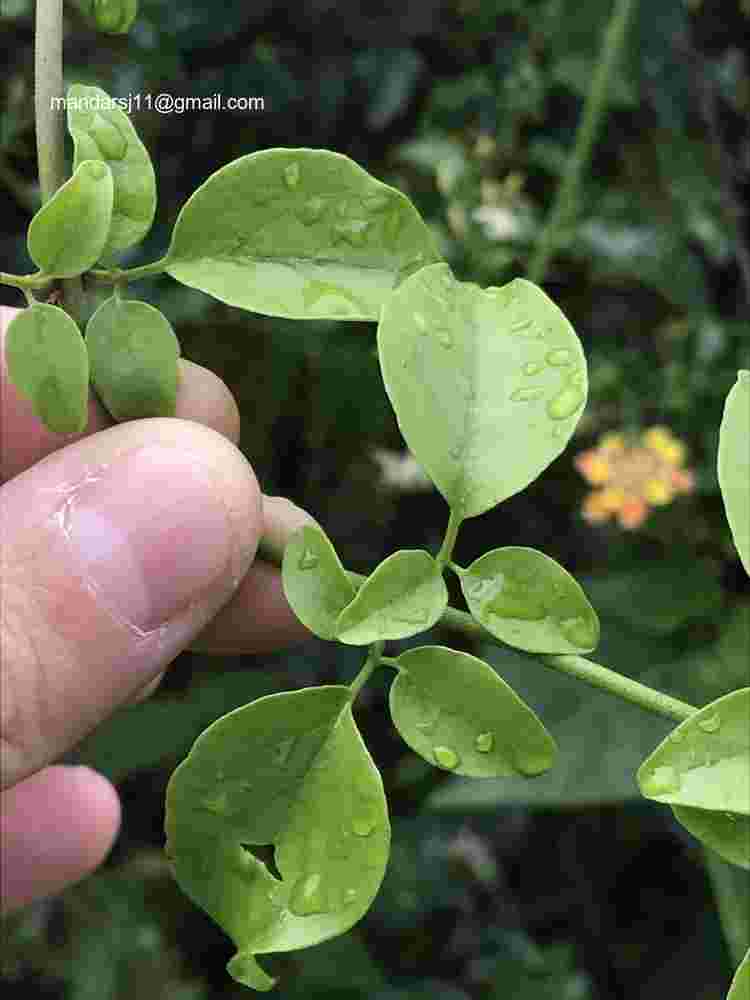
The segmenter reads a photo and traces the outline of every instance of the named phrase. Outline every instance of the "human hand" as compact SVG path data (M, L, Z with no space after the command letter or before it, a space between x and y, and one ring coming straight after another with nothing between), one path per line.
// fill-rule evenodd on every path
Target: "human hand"
M94 869L107 854L119 830L120 806L116 791L106 778L87 768L50 764L119 707L149 694L170 662L187 646L214 653L258 653L310 636L286 605L278 569L253 561L261 533L282 540L311 517L285 499L262 496L254 472L235 446L239 436L239 410L223 382L207 370L182 359L176 418L140 420L114 425L93 395L89 401L89 426L85 433L62 436L49 433L8 380L0 348L0 668L0 895L3 913L60 890ZM0 306L0 347L15 310Z

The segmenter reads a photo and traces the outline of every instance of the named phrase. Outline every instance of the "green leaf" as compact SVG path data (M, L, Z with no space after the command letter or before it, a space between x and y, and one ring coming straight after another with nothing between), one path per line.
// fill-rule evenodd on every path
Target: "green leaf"
M80 433L87 425L89 365L84 340L73 319L59 307L35 302L31 307L18 313L8 325L5 343L6 362L10 379L22 395L30 400L34 412L49 429L57 433Z
M439 567L431 555L423 550L403 550L394 553L380 563L360 588L352 601L340 614L336 627L336 638L341 642L354 645L366 645L379 640L400 639L415 635L433 626L441 616L448 603L448 592Z
M398 658L399 673L390 690L390 708L393 721L403 739L417 753L432 764L462 775L477 777L520 775L531 778L552 768L557 752L556 744L536 715L489 665L470 654L439 646L424 646L404 652Z
M637 775L640 790L645 797L672 805L750 816L750 687L727 694L703 707L674 729L641 766Z
M302 623L315 634L326 640L335 639L338 616L356 594L356 589L351 582L326 534L319 526L305 525L294 532L285 546L282 567L282 580L285 596L291 608Z
M737 380L727 396L720 431L718 458L718 477L727 517L738 553L746 572L750 574L750 371L739 371Z
M728 812L724 813L714 812L699 808L684 806L674 806L673 811L677 819L688 831L723 858L731 863L750 870L750 817Z
M491 633L512 647L538 653L588 653L595 648L599 639L599 621L582 588L564 568L541 552L525 547L504 547L484 554L459 574L461 587L472 615Z
M729 992L727 996L727 1000L750 1000L750 951L749 949L742 962L738 968L732 981Z
M77 165L74 173L37 212L29 225L27 241L29 255L40 270L51 276L64 278L78 275L90 269L100 257L106 244L112 216L113 196L113 177L108 166L96 160L85 160Z
M86 341L91 367L91 378L99 396L114 419L121 420L160 416L173 416L175 412L178 376L179 343L166 317L156 308L144 302L120 299L114 296L105 301L90 318L86 328Z
M167 790L166 820L167 848L179 886L223 927L239 949L226 968L237 981L263 991L274 984L254 959L257 954L292 950L321 942L346 931L364 915L377 892L386 869L390 830L382 782L351 716L349 688L330 686L269 695L226 715L208 728L198 739L189 755L173 774ZM279 880L251 848L272 845Z
M431 234L409 200L397 190L378 181L344 155L329 150L303 149L269 149L234 160L213 174L194 192L177 217L165 269L178 281L208 293L230 305L265 314L300 319L320 318L358 320L377 320L382 305L404 273L440 259Z
M112 100L106 92L97 87L75 84L69 88L67 98L67 122L74 146L74 167L84 160L95 160L105 162L111 170L113 178L113 204L111 226L101 256L111 256L141 241L151 227L156 209L156 185L154 171L148 151L139 138L127 113Z
M378 329L379 355L384 382L405 441L459 518L476 516L528 486L564 450L578 420L587 395L586 364L580 342L564 315L540 288L520 278L502 287L483 290L476 285L456 281L445 263L423 268L404 282L385 304Z
M138 14L138 0L75 0L76 5L84 16L99 30L108 34L126 34Z

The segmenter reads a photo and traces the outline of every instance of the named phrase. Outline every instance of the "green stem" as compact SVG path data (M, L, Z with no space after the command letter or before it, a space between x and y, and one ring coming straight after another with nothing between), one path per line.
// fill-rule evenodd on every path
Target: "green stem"
M463 519L458 515L454 509L451 509L448 523L441 548L436 558L436 561L441 570L448 564L451 559L457 536L460 527Z
M383 640L374 643L370 646L367 658L364 665L350 685L351 697L352 702L356 699L362 688L367 682L372 674L377 668L381 662L382 652L385 644Z
M605 31L602 47L585 103L581 120L577 130L573 150L569 160L552 209L544 226L528 269L528 279L537 284L543 283L550 259L561 247L561 237L565 227L572 223L576 214L581 179L589 161L605 109L616 64L624 43L628 22L637 5L637 0L615 0L610 18Z
M112 284L121 284L164 273L168 258L166 256L156 261L137 267L123 270L119 269L113 269L109 270L97 269L91 271L87 274L91 279Z
M41 272L30 275L16 275L3 272L0 272L0 284L5 284L22 290L29 289L41 288L49 284L53 279Z
M609 693L652 713L680 722L688 718L699 709L694 706L679 700L581 656L544 654L525 654L549 668L576 678L591 686ZM439 624L459 632L468 638L485 642L504 649L509 648L466 613L448 606L442 615ZM277 548L261 540L258 550L261 558L276 565L280 564L282 555ZM359 589L368 577L348 570L347 574L354 587ZM391 666L387 658L380 661ZM366 663L363 672L368 668ZM358 683L359 676L354 683Z
M35 96L34 100L38 166L42 205L46 203L66 180L64 148L64 110L60 99L63 98L62 29L62 0L37 0L35 32ZM80 278L74 277L62 281L63 297L67 311L80 323L86 312L86 302Z

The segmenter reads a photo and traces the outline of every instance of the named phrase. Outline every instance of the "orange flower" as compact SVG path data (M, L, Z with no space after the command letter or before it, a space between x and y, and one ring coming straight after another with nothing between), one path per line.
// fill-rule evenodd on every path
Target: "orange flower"
M691 492L695 486L692 471L681 467L687 453L684 443L675 438L666 426L654 426L644 432L640 440L628 442L622 433L609 433L602 436L596 447L579 453L574 460L574 465L591 486L600 487L587 494L582 506L582 515L588 522L604 522L614 515L621 527L633 531L642 525L651 507L669 505L677 494Z

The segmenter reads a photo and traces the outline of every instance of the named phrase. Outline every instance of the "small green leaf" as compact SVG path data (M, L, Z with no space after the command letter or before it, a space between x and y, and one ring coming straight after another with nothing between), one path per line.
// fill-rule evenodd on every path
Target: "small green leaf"
M637 778L641 792L645 797L674 806L684 806L723 813L735 813L742 816L750 816L750 688L744 688L725 695L699 710L674 729L639 768Z
M673 811L677 819L688 831L723 858L731 863L750 870L750 817L730 812L723 813L685 806L674 806Z
M10 379L22 395L30 400L35 413L49 429L57 433L79 433L85 429L88 415L88 395L89 363L83 338L73 319L59 307L35 302L31 307L17 314L8 326L5 343L6 362Z
M750 575L750 371L738 371L738 378L727 397L720 429L718 456L718 477L727 517L738 553L746 572Z
M731 984L729 992L727 996L727 1000L750 1000L750 951L749 949L737 970Z
M533 549L521 547L506 547L492 550L479 558L460 574L461 587L472 615L489 631L508 645L530 652L559 654L591 652L599 641L599 621L582 588L566 570L546 555Z
M166 317L156 308L144 302L110 297L91 316L86 328L86 341L91 367L91 378L98 394L112 417L118 421L155 416L173 416L175 412L178 374L179 343Z
M385 304L378 328L379 356L384 382L407 445L459 518L477 516L526 487L563 451L581 414L587 393L586 363L579 340L562 312L537 286L519 278L500 288L481 289L473 284L456 281L445 263L426 267L405 280Z
M27 240L29 255L40 270L51 276L64 278L78 275L90 269L100 257L107 240L112 216L113 196L113 183L112 174L108 166L96 160L85 160L77 165L74 173L37 212L29 225Z
M101 256L107 257L123 250L142 240L151 227L156 207L156 185L154 171L148 151L140 140L127 114L100 88L75 84L69 88L67 98L67 123L74 145L74 167L84 160L97 160L107 163L113 175L113 204L111 226Z
M338 618L336 636L343 643L354 645L366 645L379 640L400 639L415 635L433 626L441 616L448 603L448 592L438 565L430 554L422 550L402 550L394 553L377 566Z
M138 0L75 0L76 5L84 16L99 30L108 34L126 34L138 14Z
M381 307L399 279L409 271L440 259L431 234L409 200L395 189L376 180L348 157L324 149L268 149L233 161L214 173L194 192L178 216L167 258L167 271L181 283L202 290L231 305L272 316L358 320L378 319Z
M293 533L285 547L282 565L282 581L286 599L299 620L311 631L323 639L330 640L335 638L337 617L355 595L356 591L341 563L330 540L319 526L305 525Z
M536 715L487 663L469 654L438 646L424 646L404 652L398 659L399 673L390 690L390 709L394 724L407 744L430 763L460 775L479 777L521 775L532 778L552 768L557 751L555 742Z
M307 947L345 932L365 914L381 884L389 855L390 829L382 782L353 720L348 687L328 686L266 696L219 719L199 737L188 757L175 771L168 785L166 811L167 852L181 888L213 917L231 937L239 951L226 967L234 979L256 989L267 990L274 984L257 963L255 955ZM279 879L251 848L272 845Z

